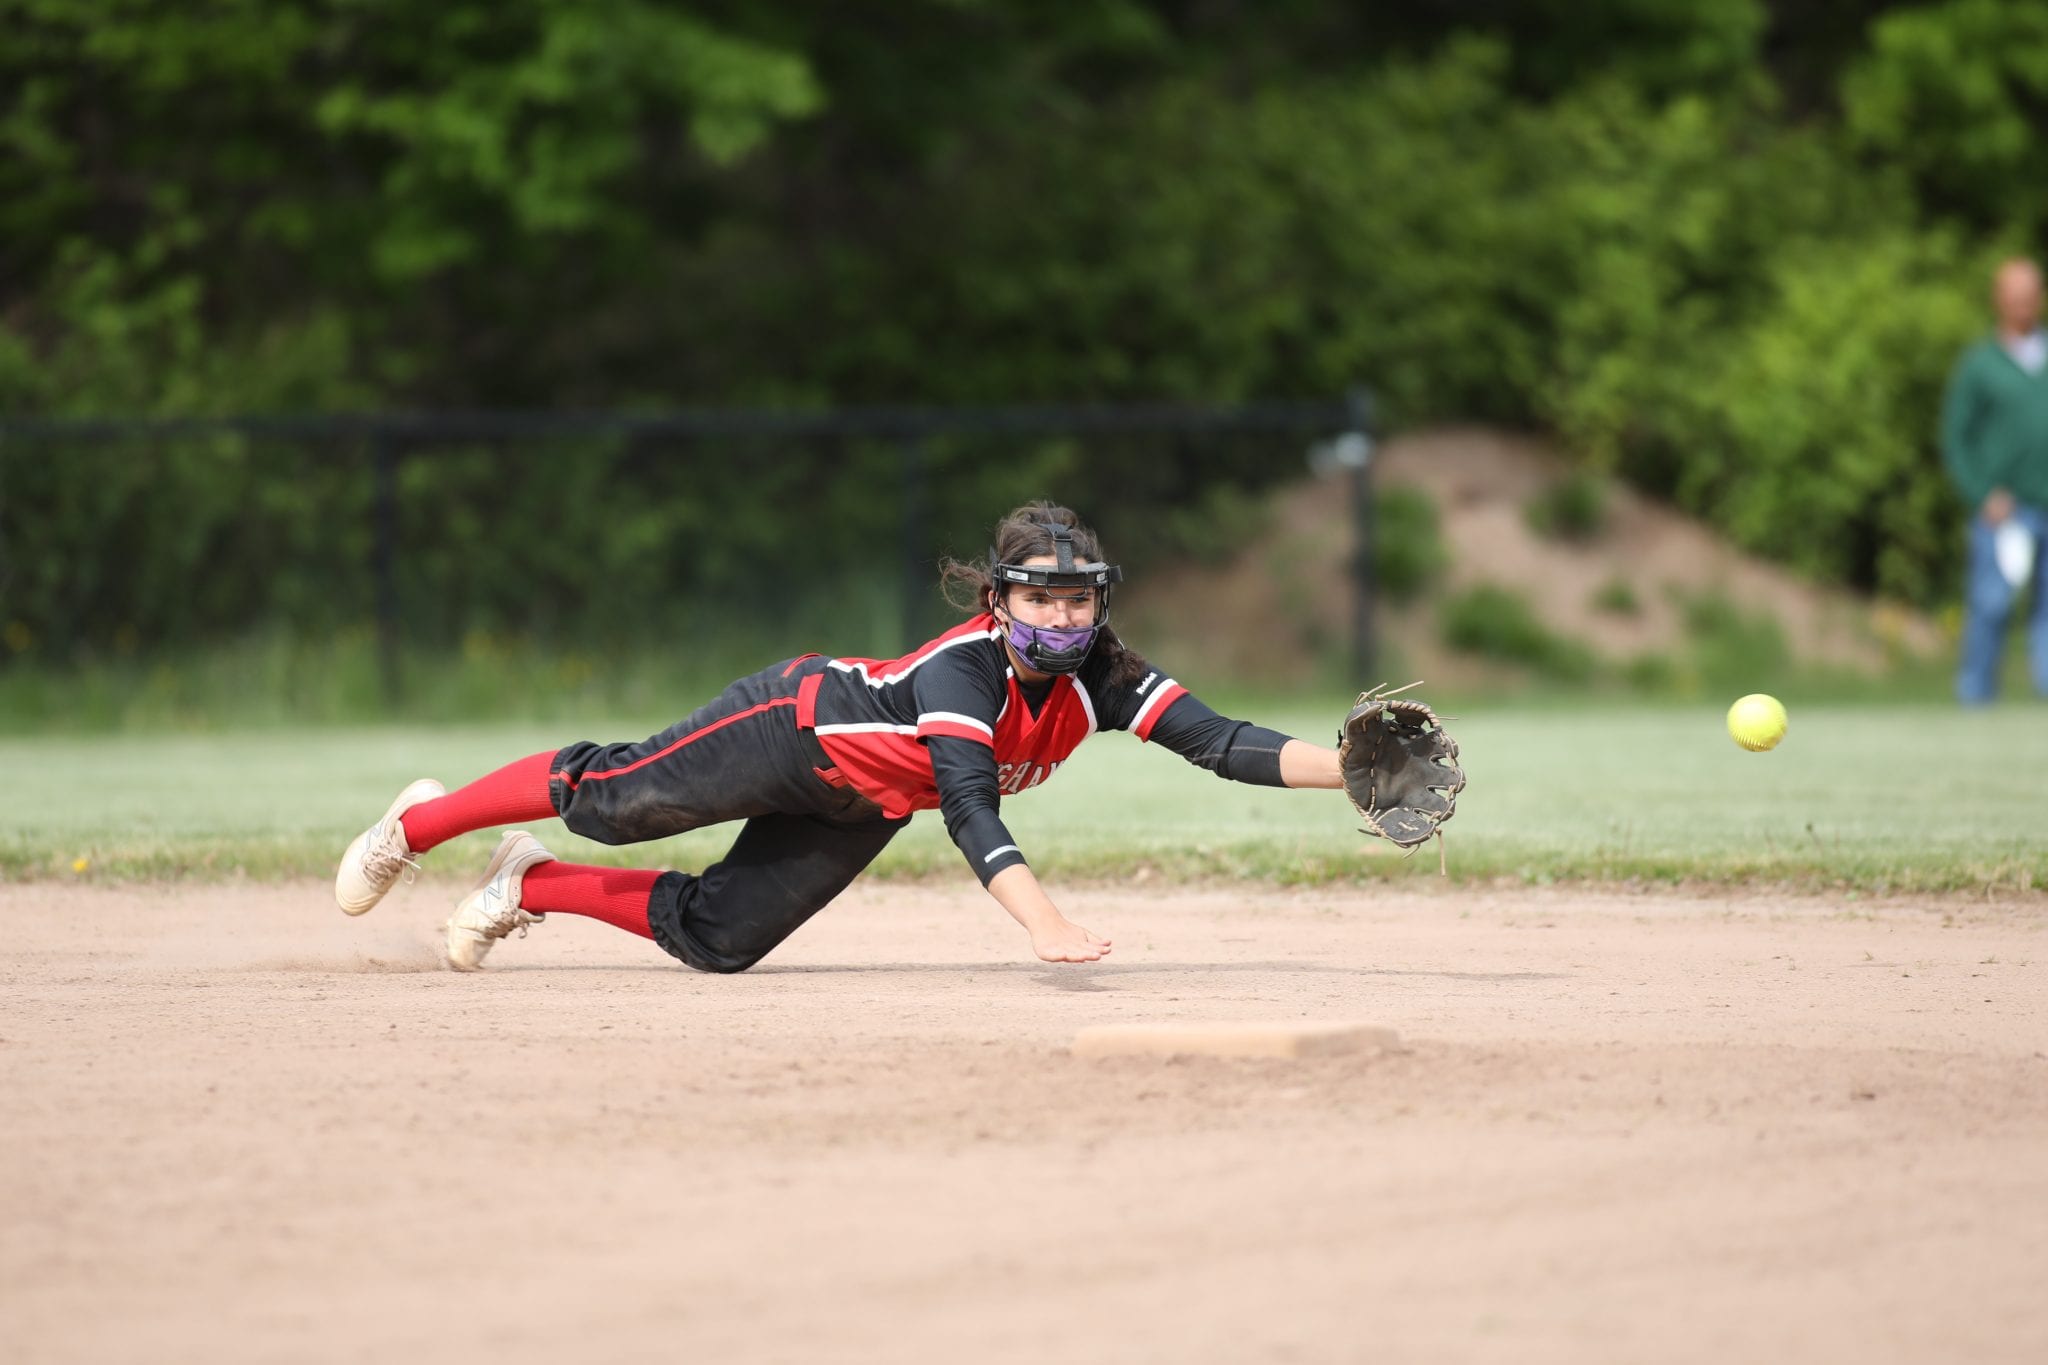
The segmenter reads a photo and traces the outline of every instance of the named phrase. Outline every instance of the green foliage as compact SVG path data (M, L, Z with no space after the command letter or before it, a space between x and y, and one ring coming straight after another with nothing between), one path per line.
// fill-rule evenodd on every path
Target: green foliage
M637 0L164 6L0 0L0 242L0 413L171 414L293 410L1330 395L1369 382L1395 423L1476 418L1550 430L1599 474L1623 477L1815 577L1930 602L1956 581L1956 510L1931 444L1940 383L1959 345L1980 328L1990 262L2048 225L2048 18L1995 0L1801 7L1742 0L1440 7L1033 5L1016 0L683 5ZM499 458L472 451L408 469L406 596L422 636L538 611L553 624L624 602L777 593L828 557L895 536L896 453L854 452L843 477L772 474L755 502L720 468L695 503L629 451L574 451L509 487ZM131 467L0 449L6 617L47 643L231 636L285 617L314 630L362 619L364 497L350 452L300 451L291 489L258 487L278 467L232 451L126 452ZM1265 449L1114 451L1072 446L934 449L932 526L958 551L1018 492L1081 500L1135 561L1197 546L1243 493L1299 468ZM793 545L786 529L822 507L835 530ZM790 563L773 590L740 573L768 554ZM1381 566L1388 585L1427 580L1426 557Z
M1589 411L1573 420L1615 451L1619 467L1720 527L1745 548L1771 554L1824 581L1862 583L1911 600L1928 600L1945 590L1952 575L1955 509L1930 440L1943 377L1960 346L1979 325L1972 286L1989 277L1987 259L1966 259L1950 238L1899 234L1868 239L1853 250L1820 245L1780 251L1770 275L1770 304L1708 346L1675 342L1674 356L1620 361L1611 367L1619 426Z
M0 87L11 93L0 124L0 238L10 242L8 293L0 302L0 411L221 411L193 370L255 371L237 387L245 404L343 406L365 386L381 399L470 406L792 394L811 381L788 376L789 347L823 295L877 307L857 286L873 247L859 238L895 229L846 208L866 199L865 175L899 177L984 124L1020 121L1060 89L1068 67L1141 58L1159 39L1158 20L1139 4L1113 3L1062 16L1006 3L812 6L774 2L680 6L660 0L516 0L419 6L376 0L337 6L294 0L185 9L60 0L0 0ZM82 282L124 321L113 368L135 367L143 384L69 383L60 358L87 321L65 300ZM271 339L332 311L345 319L347 345L305 397L268 381ZM713 300L738 283L747 335L734 337L705 313L705 284ZM813 223L837 233L851 253L802 240ZM722 278L729 247L752 255L737 282ZM169 304L182 330L157 334L148 325Z
M1778 621L1767 613L1745 613L1724 595L1710 592L1681 600L1693 674L1709 694L1716 692L1742 694L1763 689L1788 673L1792 662Z
M1911 171L1934 207L1991 229L2022 227L2037 232L2048 220L2048 149L2038 134L2048 110L2048 9L2004 0L1951 0L1947 3L1901 9L1879 17L1870 28L1870 45L1843 76L1842 95L1847 131L1860 151Z
M1625 662L1619 672L1620 679L1630 690L1650 696L1671 697L1683 695L1688 689L1686 677L1678 665L1666 654L1652 652L1639 655Z
M686 444L596 436L437 447L407 441L393 451L391 589L404 642L443 648L475 631L579 651L595 638L635 647L665 637L758 646L757 662L818 648L863 656L907 646L957 619L935 591L937 555L981 556L993 521L1010 507L1053 490L1086 512L1118 559L1136 571L1167 558L1229 554L1257 531L1260 502L1244 495L1273 463L1270 441L1223 442L1208 450L1154 438L1032 442L1001 436L931 438L915 452L892 440L790 441L735 436ZM370 627L380 600L375 453L360 440L325 444L226 433L78 447L0 441L1 663L15 655L49 666L243 639L269 628L305 644ZM914 508L921 558L906 563L906 518Z
M1640 613L1641 604L1633 585L1624 578L1618 576L1610 579L1597 588L1591 598L1590 603L1596 610L1622 616L1635 616Z
M1447 598L1440 607L1440 629L1447 645L1490 659L1525 667L1542 677L1567 683L1585 683L1596 673L1596 658L1583 644L1552 634L1535 616L1524 597L1499 585L1481 584Z
M1436 505L1425 491L1412 487L1392 487L1379 491L1374 500L1375 519L1372 546L1374 585L1388 599L1399 604L1416 599L1432 584L1448 563L1448 553L1441 539Z
M1525 521L1539 535L1556 540L1587 541L1598 535L1605 525L1607 492L1603 479L1590 471L1575 469L1530 499L1524 507Z
M20 249L12 264L40 286L5 303L11 344L0 358L0 407L79 411L221 411L239 406L338 405L438 360L418 347L437 312L464 305L444 289L467 271L481 284L521 269L560 269L601 240L646 239L626 205L651 151L678 162L727 162L760 143L775 125L813 113L823 100L806 59L669 6L638 0L523 0L509 4L247 4L186 9L0 0L0 86L20 91L0 130L0 235Z
M985 392L1013 362L1041 393L1052 375L1079 391L1329 392L1368 375L1400 420L1473 416L1549 423L1588 457L1818 577L1928 601L1954 574L1953 512L1929 441L1941 374L1980 319L1984 256L1949 234L1916 226L1912 199L1889 171L1862 172L1825 129L1780 125L1767 97L1685 95L1656 103L1622 81L1594 81L1546 108L1510 98L1507 53L1487 41L1463 40L1369 85L1301 83L1228 103L1179 85L1104 118L1104 135L1086 144L1015 149L1000 158L1015 174L940 187L959 248L937 282L900 284L930 328L1003 339L939 381ZM1146 335L1173 335L1171 349L1146 345Z

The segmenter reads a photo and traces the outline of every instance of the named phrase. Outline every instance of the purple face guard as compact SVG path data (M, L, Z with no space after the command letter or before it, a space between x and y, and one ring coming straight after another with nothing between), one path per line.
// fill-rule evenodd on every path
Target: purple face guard
M1052 588L1089 588L1097 591L1097 622L1085 627L1028 626L1011 618L1006 636L1017 653L1032 669L1051 674L1069 674L1081 667L1107 617L1109 585L1122 580L1121 568L1104 563L1078 563L1074 558L1071 527L1047 522L1042 526L1053 541L1055 565L1030 565L1004 562L990 549L991 574L998 586L998 598L1012 586L1025 585Z
M1090 651L1100 629L1099 625L1075 628L1039 627L1024 624L1013 619L1009 624L1008 639L1017 652L1033 669L1052 674L1068 674L1078 669Z

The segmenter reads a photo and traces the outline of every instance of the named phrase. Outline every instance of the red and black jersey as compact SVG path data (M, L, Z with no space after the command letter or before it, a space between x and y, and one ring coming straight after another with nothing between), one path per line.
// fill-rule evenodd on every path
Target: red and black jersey
M1035 715L1024 699L995 619L984 612L896 660L836 658L799 693L797 722L814 730L827 753L855 788L893 817L941 805L927 741L939 736L984 745L991 751L1001 794L1014 794L1043 782L1088 736L1099 730L1129 730L1146 740L1160 717L1187 691L1155 670L1128 686L1108 685L1109 661L1098 653L1072 675L1059 676Z
M998 816L1001 799L1045 782L1086 738L1099 731L1128 730L1143 740L1157 739L1190 761L1234 780L1279 785L1279 751L1288 737L1216 715L1172 678L1148 666L1131 675L1125 659L1098 649L1074 674L1055 676L1042 691L1021 686L995 619L985 612L895 660L838 658L804 681L797 698L797 724L812 730L842 779L893 817L936 807L943 811L949 832L983 883L1025 858Z

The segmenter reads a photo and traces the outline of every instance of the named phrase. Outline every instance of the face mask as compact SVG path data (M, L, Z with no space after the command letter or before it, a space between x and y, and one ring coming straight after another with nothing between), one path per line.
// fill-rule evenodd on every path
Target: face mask
M1004 593L1013 585L1030 585L1092 588L1096 593L1096 623L1085 627L1028 626L1010 617L1006 636L1019 657L1032 669L1051 674L1073 674L1085 660L1107 615L1109 586L1123 578L1119 567L1102 563L1077 563L1073 552L1071 527L1048 522L1042 525L1054 543L1055 566L1031 566L1003 561L992 545L989 554L990 571ZM991 591L988 603L992 611L1000 608L1001 592Z
M1068 674L1077 670L1086 658L1100 629L1099 625L1075 628L1039 627L1027 625L1012 619L1008 627L1008 640L1026 663L1036 670L1052 674Z

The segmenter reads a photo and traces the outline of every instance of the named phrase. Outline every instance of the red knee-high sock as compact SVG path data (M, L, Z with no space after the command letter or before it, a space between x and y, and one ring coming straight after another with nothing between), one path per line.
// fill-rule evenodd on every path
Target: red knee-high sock
M412 807L400 817L411 852L423 852L462 833L490 827L551 818L556 814L549 793L549 779L554 750L517 760L446 795Z
M649 924L649 898L660 873L652 870L606 868L552 861L537 864L523 874L520 907L532 913L566 913L597 919L645 938L653 938Z

